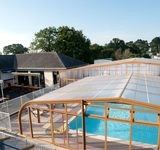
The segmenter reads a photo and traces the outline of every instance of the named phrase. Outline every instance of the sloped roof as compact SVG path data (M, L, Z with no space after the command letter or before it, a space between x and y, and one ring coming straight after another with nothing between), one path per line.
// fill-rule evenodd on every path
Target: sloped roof
M160 65L160 60L151 59L143 58L129 58L131 59L127 59L112 61L110 61L102 63L93 64L82 67L76 68L76 70L81 69L92 68L105 66L116 65L120 64L133 63L140 63L151 64L155 65L153 64L158 65Z
M16 54L17 68L18 69L63 69L74 68L74 67L87 65L87 63L83 62L73 58L67 56L59 53L57 52L47 52L43 53L38 53L20 54Z
M15 68L14 64L15 56L16 55L0 55L0 70L10 70Z
M63 87L48 94L42 96L34 100L35 101L52 101L63 100L63 101L67 100L71 100L73 99L75 101L81 99L96 99L100 100L102 98L106 98L110 99L114 98L125 99L130 100L130 102L143 103L149 105L147 104L157 105L160 109L160 77L156 76L152 76L137 74L122 74L120 75L111 75L103 76L87 77L85 78L68 85Z
M107 65L111 64L114 65L115 64L126 63L131 62L129 63L134 62L132 63L137 62L141 62L150 64L154 63L152 64L160 64L160 60L151 59L143 58L130 58L128 59L119 60L113 61L109 61L104 63L96 64L89 65L92 66Z

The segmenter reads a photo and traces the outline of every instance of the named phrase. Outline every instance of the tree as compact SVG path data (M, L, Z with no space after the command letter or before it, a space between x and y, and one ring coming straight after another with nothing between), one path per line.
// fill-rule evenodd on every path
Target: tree
M146 58L152 58L148 55L150 54L144 54L143 57Z
M128 42L126 43L126 47L130 49L130 52L136 54L140 55L140 50L137 46L133 41Z
M139 55L134 53L131 53L130 56L130 58L134 58L139 57Z
M64 54L79 60L86 62L90 62L90 48L89 50L90 44L90 40L85 36L83 34L81 30L76 30L72 27L73 28L70 28L66 26L62 26L57 29L57 36L55 44L55 51L59 52L60 53Z
M118 38L113 38L107 46L107 48L113 48L115 52L116 51L120 48L121 48L122 53L125 49L126 48L125 43L124 41Z
M30 45L30 49L34 51L46 52L50 52L54 50L55 43L57 32L55 27L51 27L47 28L43 28L45 29L38 31L40 32L35 33L35 40L34 38Z
M103 47L103 51L102 49L100 54L101 58L114 58L115 60L114 52L115 54L115 52L114 48L109 47L106 43Z
M101 50L100 54L100 58L115 58L114 55L115 52L113 48L105 48L105 46L103 50Z
M101 55L101 51L103 50L103 46L101 46L96 43L90 46L90 48L91 61L92 63L95 59L99 59L104 57Z
M115 58L118 60L122 59L122 49L120 48L116 50L115 54Z
M131 53L130 50L131 49L125 49L125 50L122 55L123 59L131 58L130 57Z
M132 55L131 56L132 52L131 54L130 49L125 49L122 53L122 49L120 47L115 53L115 58L118 60L130 58Z
M149 48L149 45L147 40L144 40L138 39L135 43L137 47L138 47L140 51L140 55L141 57L148 52Z
M152 40L150 44L151 50L153 55L155 55L160 52L160 37L156 37L153 39Z
M13 54L13 55L18 54L22 54L28 52L28 48L25 47L21 44L13 44L11 45L5 46L3 49L3 51L4 55Z

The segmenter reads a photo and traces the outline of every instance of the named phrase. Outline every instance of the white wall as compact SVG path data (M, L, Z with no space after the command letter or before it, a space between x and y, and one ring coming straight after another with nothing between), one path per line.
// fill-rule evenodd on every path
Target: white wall
M45 84L45 88L46 87L53 85L53 76L52 71L44 71Z

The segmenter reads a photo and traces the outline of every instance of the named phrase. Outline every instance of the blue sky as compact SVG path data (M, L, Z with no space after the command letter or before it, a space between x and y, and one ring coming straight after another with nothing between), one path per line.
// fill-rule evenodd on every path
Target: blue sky
M14 43L18 43L22 44L26 47L29 47L30 43L34 37L34 33L38 32L39 30L50 26L54 26L57 28L60 26L66 26L73 27L77 30L83 30L83 34L90 39L92 44L97 43L103 45L110 42L114 38L118 38L122 39L126 42L131 41L135 41L138 39L148 40L149 43L155 36L160 36L160 10L159 8L160 4L160 0L0 0L0 51L3 51L3 47Z

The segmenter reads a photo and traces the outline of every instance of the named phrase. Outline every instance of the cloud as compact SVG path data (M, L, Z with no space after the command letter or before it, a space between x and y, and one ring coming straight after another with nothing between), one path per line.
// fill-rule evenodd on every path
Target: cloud
M24 33L18 34L12 33L2 30L0 30L0 51L3 52L3 47L9 45L16 43L14 44L18 43L21 44L25 47L29 47L30 43L34 37L34 33Z

